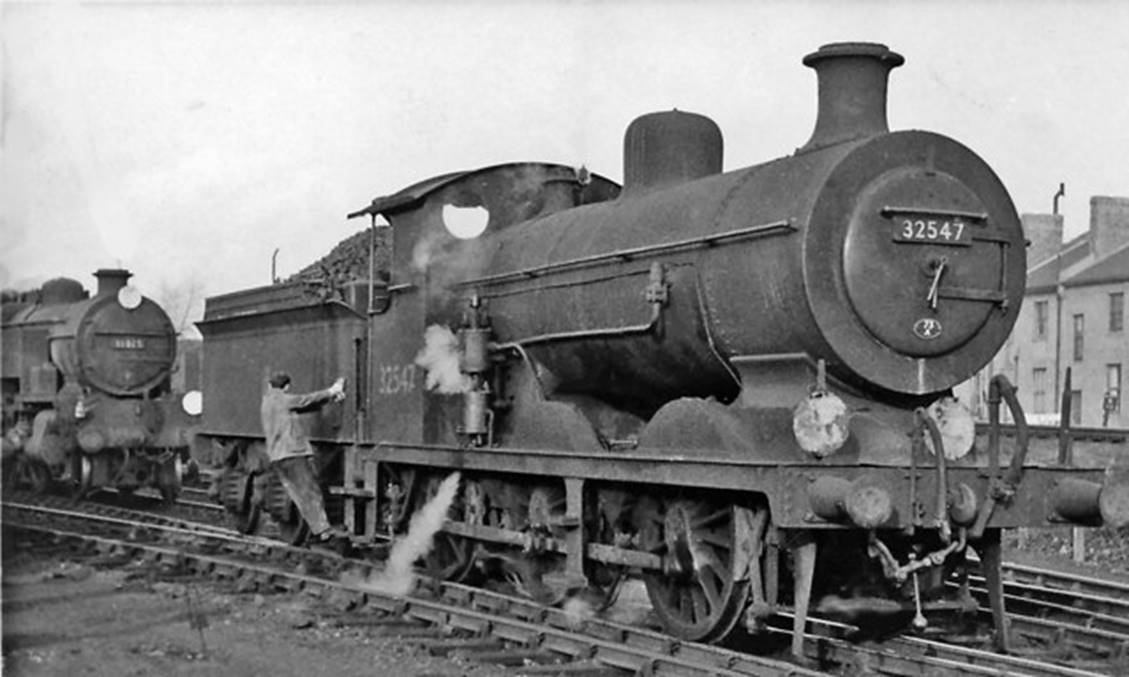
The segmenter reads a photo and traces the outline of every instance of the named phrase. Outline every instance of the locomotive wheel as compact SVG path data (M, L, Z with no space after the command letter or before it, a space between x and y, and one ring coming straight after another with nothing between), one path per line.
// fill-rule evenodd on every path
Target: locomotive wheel
M475 544L472 540L459 536L440 532L435 534L432 545L423 559L423 568L427 575L440 580L458 583L466 582L475 571Z
M3 461L0 467L0 488L6 493L16 490L17 486L16 472L18 465L18 460L14 458Z
M501 577L511 585L517 594L527 597L544 606L555 606L561 604L568 596L568 591L557 589L548 585L544 581L545 575L551 575L563 567L563 560L551 557L530 555L523 553L507 553L498 557Z
M82 500L91 492L93 467L89 457L84 454L77 454L71 457L71 482L68 486L68 491L71 502L76 503Z
M44 493L51 485L51 473L49 467L43 462L20 454L15 463L15 485L30 486L35 493Z
M668 631L684 640L706 642L719 640L728 635L740 618L749 596L749 582L743 571L739 549L735 546L737 521L734 506L717 507L703 502L679 500L668 504L664 516L653 511L645 517L662 525L662 541L658 543L644 543L644 547L664 555L671 571L645 573L643 579L655 613Z
M476 544L472 539L439 531L433 535L431 546L422 557L424 571L430 576L437 579L456 583L466 581L475 570L476 556ZM432 477L427 480L422 495L415 508L416 514L420 510L436 496L442 482L441 477ZM448 518L454 517L460 512L467 512L459 509L457 499L448 511Z

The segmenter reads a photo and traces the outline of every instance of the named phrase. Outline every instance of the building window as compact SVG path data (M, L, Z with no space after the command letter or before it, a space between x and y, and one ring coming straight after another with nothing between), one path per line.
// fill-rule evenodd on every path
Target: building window
M1122 383L1122 369L1120 363L1106 364L1107 380L1103 403L1103 410L1111 412L1120 411L1120 398Z
M1044 300L1035 302L1035 336L1036 340L1045 340L1047 335L1048 305L1048 301Z
M1110 305L1109 316L1109 332L1119 332L1123 331L1124 325L1124 292L1115 292L1109 294Z
M1047 412L1047 395L1046 391L1047 375L1047 369L1044 367L1033 368L1033 413L1040 414Z
M1083 361L1084 335L1084 314L1077 314L1073 316L1073 361L1078 362Z
M1082 390L1071 390L1071 411L1070 416L1071 424L1077 425L1081 424L1082 416Z

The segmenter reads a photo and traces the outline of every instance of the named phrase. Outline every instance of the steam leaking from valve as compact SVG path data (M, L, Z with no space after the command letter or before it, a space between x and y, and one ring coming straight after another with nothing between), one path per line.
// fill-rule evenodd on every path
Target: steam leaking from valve
M460 472L454 472L443 481L434 497L412 516L407 534L395 541L383 571L373 573L360 586L373 592L401 596L410 593L416 579L412 564L428 554L433 546L433 538L442 526L459 488Z
M431 325L426 329L424 339L425 345L414 360L415 364L425 369L427 373L425 384L426 390L435 390L441 394L460 394L470 391L472 384L470 378L460 371L460 357L458 349L458 338L447 328L440 325Z

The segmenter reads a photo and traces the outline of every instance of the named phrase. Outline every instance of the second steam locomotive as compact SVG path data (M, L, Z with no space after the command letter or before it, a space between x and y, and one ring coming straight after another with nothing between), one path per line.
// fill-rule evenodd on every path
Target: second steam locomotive
M3 392L4 476L6 485L29 484L39 492L56 482L71 484L82 494L108 486L128 493L143 487L155 487L168 502L180 492L196 411L184 410L182 398L169 387L177 350L177 335L165 310L127 283L131 273L122 269L100 269L95 274L99 283L92 297L76 279L54 278L38 289L4 298L2 329L3 352L2 379Z
M553 601L584 588L610 599L626 575L641 574L656 615L670 633L691 641L720 641L740 625L754 632L781 606L792 606L797 643L810 608L831 612L848 603L909 613L921 624L967 606L968 548L976 550L987 578L1000 644L1007 645L1000 567L1001 531L1008 528L1129 523L1129 479L1118 469L1085 468L1028 457L1021 410L1006 379L992 381L993 433L978 440L969 414L950 391L988 362L1012 329L1022 300L1026 268L1024 236L1012 200L989 165L954 139L927 131L888 131L886 117L887 74L904 60L881 44L838 42L803 59L819 76L818 118L811 138L791 156L724 173L720 130L708 118L678 111L645 115L628 126L623 184L556 164L516 163L438 176L374 201L356 214L388 219L393 244L390 271L361 267L352 279L275 285L208 299L204 322L204 429L194 453L225 468L219 487L225 505L247 528L264 508L297 536L301 521L263 461L257 408L267 373L284 368L298 387L319 388L340 374L351 375L352 398L309 417L336 516L359 541L400 531L452 470L462 471L461 490L427 562L436 573L456 581L501 572L534 596ZM459 209L476 209L487 218L482 234L460 239L446 227ZM1021 428L1013 449L999 442L999 409L1006 404Z

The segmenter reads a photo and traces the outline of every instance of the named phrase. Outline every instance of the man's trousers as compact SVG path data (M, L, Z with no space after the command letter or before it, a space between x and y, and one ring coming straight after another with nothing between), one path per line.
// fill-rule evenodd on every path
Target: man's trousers
M317 481L313 458L309 456L284 458L272 463L283 485L310 527L311 534L316 536L329 530L330 526L325 509L322 493Z

